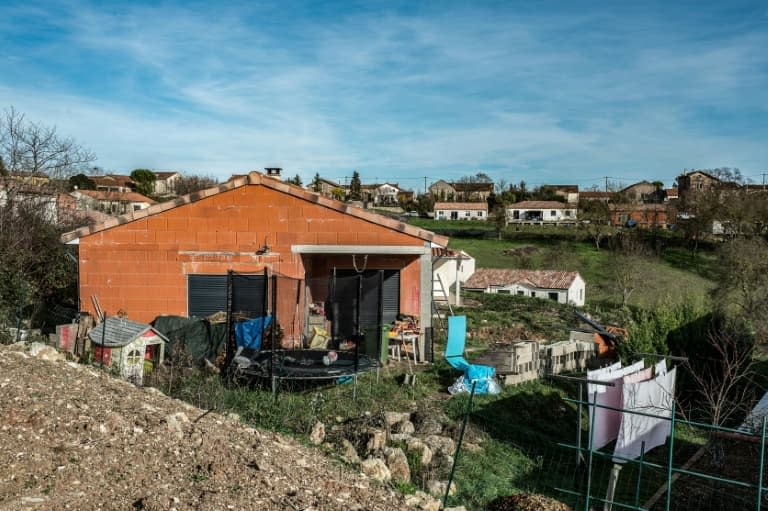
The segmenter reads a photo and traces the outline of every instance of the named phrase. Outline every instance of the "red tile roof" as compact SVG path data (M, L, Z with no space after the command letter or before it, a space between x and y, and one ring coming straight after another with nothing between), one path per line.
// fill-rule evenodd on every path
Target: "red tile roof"
M494 286L504 286L514 284L520 284L530 287L545 289L569 289L578 275L578 272L570 272L554 270L529 270L480 268L475 271L463 287L470 289L484 289Z
M65 243L114 227L160 213L167 210L204 199L234 189L251 185L259 185L367 221L435 244L444 247L448 245L448 238L420 228L325 197L317 193L307 191L298 186L265 176L257 172L251 172L246 176L231 180L218 186L179 197L174 200L153 205L148 208L123 215L89 227L85 227L63 234L59 239Z
M575 206L557 201L524 201L516 203L507 206L507 209L575 209Z
M451 249L447 248L433 247L432 250L432 254L433 258L452 258L471 259L471 256L462 250Z
M443 210L482 210L484 211L488 209L488 206L486 202L440 202L434 204L434 210L442 209Z
M97 190L77 190L81 194L90 197L96 200L105 201L134 202L141 202L155 205L156 201L136 192L121 192Z

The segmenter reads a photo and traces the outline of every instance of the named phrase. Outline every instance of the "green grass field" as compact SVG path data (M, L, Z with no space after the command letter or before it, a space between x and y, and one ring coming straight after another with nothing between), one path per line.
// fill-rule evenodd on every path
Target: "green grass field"
M586 301L588 305L608 306L621 302L620 294L612 267L613 252L606 249L597 250L593 243L586 241L546 240L517 241L452 237L449 247L464 250L475 258L477 268L501 268L552 269L579 272L587 283ZM678 248L666 250L664 257L644 256L633 259L639 270L637 286L630 298L629 304L644 307L652 307L661 301L678 302L688 297L702 297L707 295L713 286L713 282L705 276L711 275L712 255L700 255L697 262L690 261L688 252Z

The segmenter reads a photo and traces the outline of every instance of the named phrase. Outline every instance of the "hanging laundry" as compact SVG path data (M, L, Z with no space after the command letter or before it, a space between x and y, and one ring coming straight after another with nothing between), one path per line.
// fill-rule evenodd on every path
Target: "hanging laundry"
M618 369L603 375L598 375L597 380L613 383L613 386L594 385L603 387L602 392L593 393L589 398L590 405L598 405L589 407L590 415L590 426L594 425L590 435L590 448L599 449L616 439L618 435L621 422L621 412L601 407L606 406L618 409L622 409L622 383L624 377L644 370L644 361L642 360L629 366ZM646 378L651 378L649 373Z
M619 361L607 367L587 371L587 380L599 380L601 376L606 375L621 368L621 362ZM588 395L592 395L596 392L601 393L604 391L605 386L600 385L596 384L588 383L587 387Z
M665 444L671 430L671 417L675 386L676 369L675 368L657 376L652 380L635 383L628 383L622 386L622 390L625 412L621 414L622 418L614 454L622 458L614 458L614 463L624 463L629 459L640 457L643 442L645 442L645 452ZM627 413L633 411L654 415L657 417Z
M656 376L663 375L667 373L667 370L666 359L663 359L657 363L654 368L654 377Z

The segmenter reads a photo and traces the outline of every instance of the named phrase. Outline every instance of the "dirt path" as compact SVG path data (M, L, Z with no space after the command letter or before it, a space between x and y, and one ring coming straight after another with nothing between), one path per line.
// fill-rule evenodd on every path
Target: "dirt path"
M59 510L287 510L391 510L405 508L401 495L387 488L383 488L292 439L277 434L245 427L239 421L201 410L152 390L139 388L88 367L61 361L49 362L0 345L0 509Z

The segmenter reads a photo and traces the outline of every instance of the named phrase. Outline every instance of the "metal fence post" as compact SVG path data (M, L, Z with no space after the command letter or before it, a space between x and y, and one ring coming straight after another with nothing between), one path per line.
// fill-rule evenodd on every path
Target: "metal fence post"
M638 475L636 487L635 497L635 501L634 505L636 509L640 509L640 502L641 482L644 462L645 446L645 440L641 444L640 460L638 470Z
M757 491L756 511L760 511L761 509L763 488L764 466L765 445L766 435L766 423L767 417L763 415L762 421L760 445L759 466L759 475Z
M589 443L588 447L589 449L587 473L587 481L585 505L584 510L589 511L591 486L592 468L593 453L594 431L595 418L596 414L596 401L597 391L595 391L592 405L593 409L590 426Z
M671 502L672 484L673 462L673 456L675 433L675 428L676 424L675 420L676 412L676 402L673 398L672 402L671 425L669 456L667 472L667 493L665 507L666 511L670 511Z
M453 480L463 438L468 420L472 410L472 404L475 393L477 381L473 381L465 415L454 455L453 463L447 484L446 491L442 503L442 507L445 508Z

